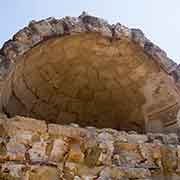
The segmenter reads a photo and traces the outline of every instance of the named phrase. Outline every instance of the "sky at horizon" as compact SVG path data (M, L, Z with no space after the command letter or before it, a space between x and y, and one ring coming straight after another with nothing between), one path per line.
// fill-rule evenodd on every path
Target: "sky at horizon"
M149 1L141 0L135 0L137 1L128 0L124 1L116 0L108 1L110 0L85 0L77 0L73 2L69 0L32 0L28 1L22 0L7 0L1 2L0 9L0 20L1 24L0 29L0 48L4 42L11 38L14 34L28 24L32 20L38 20L43 19L48 17L52 17L61 18L65 16L78 16L84 11L88 12L89 14L103 18L112 24L119 22L131 28L140 28L150 40L159 46L167 52L168 56L178 63L180 63L180 53L179 49L180 31L180 25L179 21L180 15L180 0L170 0L172 1L164 0L147 0Z

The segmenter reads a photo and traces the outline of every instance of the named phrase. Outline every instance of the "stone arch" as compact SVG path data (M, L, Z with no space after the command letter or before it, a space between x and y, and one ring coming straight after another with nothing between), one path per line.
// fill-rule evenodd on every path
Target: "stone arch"
M32 22L26 27L15 35L12 40L5 43L1 51L1 77L2 81L1 90L1 110L10 116L21 115L63 124L72 123L77 123L83 126L95 126L101 128L106 127L124 130L135 130L139 132L152 131L158 132L169 131L173 132L177 131L177 113L179 109L179 90L171 73L176 71L176 64L171 61L161 49L149 41L140 30L134 29L129 29L120 24L110 25L104 20L84 14L77 18L68 17L58 20L51 18L37 22Z

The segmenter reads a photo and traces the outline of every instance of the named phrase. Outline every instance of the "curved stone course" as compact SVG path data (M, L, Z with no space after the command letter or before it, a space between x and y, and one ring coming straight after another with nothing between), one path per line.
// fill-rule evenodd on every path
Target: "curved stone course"
M5 43L0 51L1 57L1 62L10 61L10 63L14 63L17 57L23 54L36 45L43 41L51 38L55 36L63 36L77 34L79 33L92 32L100 33L103 36L108 37L114 39L120 39L126 37L131 41L136 42L139 46L143 48L144 52L148 54L153 57L156 62L165 70L169 73L178 65L169 58L168 58L166 53L156 45L152 43L149 39L146 38L143 32L139 29L130 29L124 26L119 23L112 25L108 24L105 20L89 15L84 12L78 17L66 17L61 19L49 18L39 21L31 21L28 26L24 28L15 34L12 39ZM8 69L6 66L2 68Z

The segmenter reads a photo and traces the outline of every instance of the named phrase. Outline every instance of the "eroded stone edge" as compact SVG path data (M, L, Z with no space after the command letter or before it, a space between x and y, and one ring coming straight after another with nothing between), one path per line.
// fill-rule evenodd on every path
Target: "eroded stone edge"
M140 29L130 29L125 26L118 23L114 25L111 25L106 21L100 18L89 15L84 12L78 17L70 17L68 16L61 19L56 19L51 17L43 20L37 21L31 21L28 26L22 29L13 36L13 38L4 43L3 47L0 50L0 76L1 80L5 79L11 70L11 66L13 66L16 62L18 57L22 55L35 46L45 40L49 39L53 37L58 37L75 34L93 32L98 33L103 36L109 38L113 40L124 38L126 38L130 41L134 42L142 48L146 54L150 55L168 74L172 75L177 82L180 77L179 69L177 65L174 61L167 57L166 52L161 49L156 45L149 40Z

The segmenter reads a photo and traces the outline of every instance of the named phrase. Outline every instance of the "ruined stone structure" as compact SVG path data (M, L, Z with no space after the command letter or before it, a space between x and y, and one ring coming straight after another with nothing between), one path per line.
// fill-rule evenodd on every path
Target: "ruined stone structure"
M117 179L129 180L136 179L143 180L158 179L162 180L167 179L178 180L180 172L180 149L179 145L180 115L180 91L179 87L180 67L167 57L166 53L144 36L143 32L138 29L130 29L120 24L111 25L99 18L84 13L77 18L67 17L59 20L50 18L37 22L33 21L26 27L14 35L12 39L6 42L0 51L0 110L2 114L0 121L0 179L47 180L69 179L80 180L91 180L96 179L100 180Z

